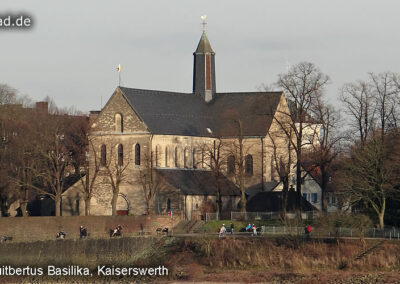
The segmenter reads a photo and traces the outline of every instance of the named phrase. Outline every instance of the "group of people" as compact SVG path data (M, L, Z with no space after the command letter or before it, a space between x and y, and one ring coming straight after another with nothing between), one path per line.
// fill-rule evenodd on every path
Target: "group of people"
M253 224L248 224L248 225L245 229L246 232L253 232L252 235L256 236L257 234L257 227ZM222 237L226 235L227 229L225 225L226 224L223 224L220 229L219 233L219 237ZM234 233L234 225L232 222L230 225L230 234L233 235Z
M79 236L80 238L84 238L88 236L87 228L83 226L80 226L79 229ZM66 232L62 230L60 230L56 235L56 239L65 239L66 237Z
M110 237L113 237L122 236L122 227L123 226L119 225L114 228L115 229L110 229ZM80 239L85 238L88 236L88 231L86 227L82 226L80 226L79 229L79 237ZM66 232L62 230L60 230L56 235L56 239L65 239L66 237Z
M257 236L257 226L256 228L255 224L250 224L250 223L245 227L245 231L248 232L252 232L252 236ZM223 224L219 232L219 237L222 237L226 235L227 230L225 226L225 224ZM310 225L306 225L304 228L305 235L308 237L310 237L311 230L311 226ZM234 225L232 222L230 225L230 234L233 235L234 233Z
M116 227L116 228L112 230L111 228L110 232L110 237L115 237L122 236L122 227L123 226L119 225L117 226Z
M225 226L225 225L224 223L220 229L219 236L220 237L222 237L226 235L227 230ZM232 222L230 225L230 234L233 235L234 233L234 225Z
M251 226L250 222L246 228L245 227L246 232L253 232L252 235L255 236L257 235L257 226L256 228L255 224L252 224Z

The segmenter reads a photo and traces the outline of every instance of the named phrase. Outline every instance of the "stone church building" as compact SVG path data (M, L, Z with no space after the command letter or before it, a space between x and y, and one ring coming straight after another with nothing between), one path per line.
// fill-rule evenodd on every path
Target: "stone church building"
M282 122L288 119L289 108L283 92L234 92L230 93L216 92L215 54L204 30L194 54L193 92L186 93L118 87L100 112L95 113L89 137L90 178L97 171L90 208L91 215L112 215L113 184L119 183L119 191L116 203L117 213L140 215L152 211L163 214L171 210L187 219L199 218L206 212L214 212L218 191L221 196L221 204L223 212L238 211L241 193L239 187L241 179L247 189L266 191L279 180L275 168L274 157L278 156L284 159L287 155L287 139L282 129ZM84 207L82 188L78 182L63 194L63 215L84 215ZM244 172L242 176L238 174L241 157L243 161ZM216 167L222 175L216 178Z

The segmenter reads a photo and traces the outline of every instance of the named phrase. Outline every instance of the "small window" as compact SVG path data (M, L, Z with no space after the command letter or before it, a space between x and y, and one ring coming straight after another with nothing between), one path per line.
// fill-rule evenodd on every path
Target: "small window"
M167 199L167 209L168 211L171 210L171 200L169 199Z
M307 200L307 193L303 193L302 195L303 199Z
M247 155L245 158L245 173L248 175L253 175L253 160L252 155Z
M135 165L140 165L140 144L136 144L135 147Z
M118 146L118 166L122 166L123 164L123 146L124 145L120 144Z
M312 193L311 195L311 199L312 203L317 203L318 201L318 194L316 193Z
M103 144L101 147L101 160L100 162L101 166L106 166L107 161L106 160L106 145Z
M235 157L232 155L230 155L227 160L227 174L234 174L235 170Z
M118 114L115 115L115 131L118 132L123 132L123 120L122 115L118 113Z

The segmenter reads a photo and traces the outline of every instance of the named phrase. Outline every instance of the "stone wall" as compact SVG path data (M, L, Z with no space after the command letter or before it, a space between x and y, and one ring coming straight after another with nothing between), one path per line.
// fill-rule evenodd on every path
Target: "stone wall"
M0 218L0 235L14 238L12 242L46 240L51 240L55 239L57 232L61 230L65 231L67 235L67 239L75 239L79 238L79 226L84 226L87 228L91 238L95 238L108 237L109 229L114 228L118 225L122 225L122 229L123 236L136 236L141 229L141 224L145 230L155 235L157 227L167 227L171 228L181 220L177 215L172 219L167 216L159 216L155 217L145 216L72 216L69 217L28 217Z

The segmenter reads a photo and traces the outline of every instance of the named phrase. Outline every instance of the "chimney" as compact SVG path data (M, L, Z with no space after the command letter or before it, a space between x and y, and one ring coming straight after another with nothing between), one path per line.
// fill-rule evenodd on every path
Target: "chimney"
M35 107L35 109L39 112L43 114L48 114L48 102L43 102L43 101L41 102L36 102Z

